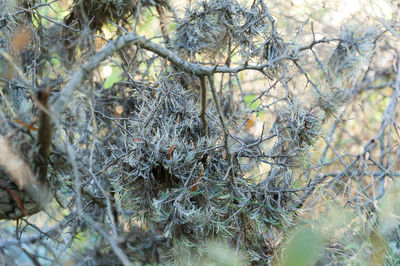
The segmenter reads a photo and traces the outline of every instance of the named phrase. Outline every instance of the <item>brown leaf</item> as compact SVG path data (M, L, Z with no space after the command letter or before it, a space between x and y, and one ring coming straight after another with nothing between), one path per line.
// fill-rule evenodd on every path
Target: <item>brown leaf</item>
M171 157L173 152L176 147L176 145L172 145L169 150L167 158L169 161Z
M195 181L194 184L191 189L191 192L193 192L197 189L198 185L199 182L203 175L204 170L202 170L201 174L199 176Z
M21 27L17 29L13 34L10 45L14 52L17 53L18 53L23 49L28 46L31 41L32 33L28 28Z
M133 141L136 143L145 143L145 140L141 138L133 138Z
M12 121L14 121L17 125L18 124L27 129L32 131L36 131L39 130L35 127L20 120L16 119Z
M4 187L7 192L14 200L24 216L27 216L28 214L24 208L23 202L19 195L16 191L12 190L7 187Z

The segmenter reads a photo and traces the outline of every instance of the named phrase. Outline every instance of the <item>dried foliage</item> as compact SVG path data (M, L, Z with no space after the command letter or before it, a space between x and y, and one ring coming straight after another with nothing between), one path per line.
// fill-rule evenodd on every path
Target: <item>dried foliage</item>
M399 243L388 236L398 228L380 211L391 206L390 196L397 193L395 180L399 175L399 116L400 78L397 46L398 28L380 19L381 23L364 29L357 24L345 27L337 34L320 22L318 31L328 30L327 36L319 39L309 18L301 22L293 21L288 7L282 8L275 2L254 1L247 4L232 0L191 1L182 13L169 1L75 1L3 1L0 5L0 145L0 207L0 219L19 219L15 230L10 228L11 222L0 224L0 263L24 254L21 262L95 265L112 264L166 264L197 265L226 262L259 265L279 263L291 265L293 249L307 236L311 247L318 247L319 254L304 249L305 263L351 263L361 250L377 263L396 260L385 243ZM358 216L338 215L329 222L320 220L312 226L295 227L303 215L325 212L330 201L355 212ZM341 236L325 234L326 230L347 232ZM222 243L231 251L221 251L215 242ZM156 18L160 29L148 30ZM352 241L361 247L344 247Z

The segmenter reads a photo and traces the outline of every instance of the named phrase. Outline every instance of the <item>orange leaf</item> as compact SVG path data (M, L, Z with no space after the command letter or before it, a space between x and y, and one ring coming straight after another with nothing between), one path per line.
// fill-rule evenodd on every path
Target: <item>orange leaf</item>
M96 51L98 51L102 49L106 43L106 40L103 38L98 37L94 40L94 44Z
M176 147L176 145L172 145L169 150L167 158L169 161L171 157L173 152Z
M245 124L244 127L245 129L249 131L253 129L255 127L256 121L256 115L254 114L252 114L248 119Z
M20 125L25 128L29 130L35 131L39 130L37 128L20 120L16 119L12 121L16 122L15 123Z
M201 173L199 176L195 181L194 184L191 189L191 192L193 192L197 189L198 185L199 182L203 175L203 171L204 173L203 169Z

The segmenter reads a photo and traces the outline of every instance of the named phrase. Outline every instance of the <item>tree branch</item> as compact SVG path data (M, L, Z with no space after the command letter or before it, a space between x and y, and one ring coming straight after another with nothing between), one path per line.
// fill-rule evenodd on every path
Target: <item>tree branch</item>
M206 136L207 134L207 130L206 111L206 85L206 80L205 76L201 76L200 78L201 84L201 109L200 118L202 123L202 127L201 132L202 136Z
M38 180L42 183L47 184L48 180L47 179L47 170L49 162L50 155L52 142L52 134L53 126L48 112L49 112L48 108L49 90L39 91L38 98L40 106L40 123L38 131L38 135L39 153L35 164L37 168L39 177Z
M246 70L254 70L263 72L263 69L267 67L272 66L277 62L287 59L294 59L290 56L284 55L275 59L259 65L250 65L244 64L234 68L226 66L220 66L214 67L201 65L197 63L191 63L180 57L168 49L134 33L131 32L110 42L102 49L90 58L72 75L71 79L67 84L56 101L54 103L52 107L53 111L60 113L64 110L66 106L70 101L74 90L78 88L85 77L89 73L99 66L101 62L105 60L116 51L128 45L136 45L149 51L153 52L171 63L180 69L190 74L199 76L210 75L214 73L237 73Z
M209 75L208 78L210 85L210 89L212 93L213 98L219 117L221 125L223 129L224 135L224 147L226 151L227 161L230 163L232 163L231 159L231 155L228 143L229 132L225 123L223 114L220 103L215 87L214 80L212 75ZM231 169L231 174L233 171L233 169Z

